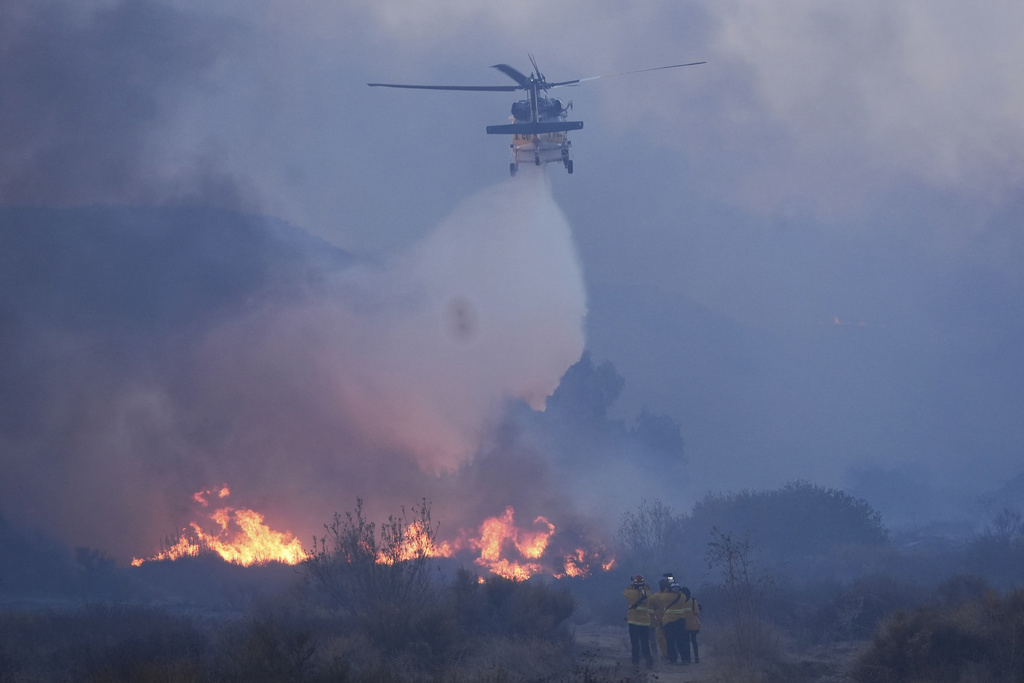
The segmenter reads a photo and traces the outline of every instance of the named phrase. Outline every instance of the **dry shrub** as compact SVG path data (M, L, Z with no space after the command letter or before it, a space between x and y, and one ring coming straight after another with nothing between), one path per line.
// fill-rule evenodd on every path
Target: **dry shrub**
M775 590L777 576L773 568L764 561L748 534L738 538L715 527L712 531L712 540L708 544L705 558L709 569L718 579L717 590L721 596L725 614L724 625L727 636L724 650L733 658L751 663L778 659L779 647L778 629L763 611L764 606L771 598Z
M946 606L958 606L973 602L981 602L993 589L991 584L986 578L973 574L956 574L938 585L934 591L936 602Z
M0 680L200 680L206 676L208 651L205 636L187 617L175 616L153 609L128 606L88 605L81 609L66 611L0 612Z
M565 625L576 604L567 590L542 581L515 581L492 576L481 584L474 573L461 569L450 584L437 587L416 611L408 613L400 627L389 626L395 620L379 613L377 624L366 624L372 615L352 615L341 609L318 627L320 645L312 662L317 678L325 680L330 671L335 680L362 681L443 681L453 683L463 681L538 680L571 667L573 637Z
M563 642L537 638L517 638L498 636L487 636L476 639L473 648L456 657L427 666L415 647L397 654L385 655L359 633L348 633L325 640L318 654L321 661L315 676L309 680L340 681L350 683L512 683L524 681L563 680L571 657L570 648Z
M791 633L810 644L818 644L869 639L883 619L898 609L910 609L924 602L925 594L920 588L885 575L859 577L845 586L832 585L822 594L815 595L795 609L791 621L786 624ZM799 596L791 596L791 600L795 603Z
M972 683L976 681L1018 683L1024 679L1024 590L1015 590L1004 596L992 591L982 598L954 606L934 607L921 607L912 611L898 610L876 632L870 648L856 664L853 673L854 679L866 683L894 683L906 681L932 681L936 683Z
M313 669L315 655L318 645L309 626L283 613L258 612L231 629L220 645L220 657L222 661L222 674L229 679L257 681L300 680Z

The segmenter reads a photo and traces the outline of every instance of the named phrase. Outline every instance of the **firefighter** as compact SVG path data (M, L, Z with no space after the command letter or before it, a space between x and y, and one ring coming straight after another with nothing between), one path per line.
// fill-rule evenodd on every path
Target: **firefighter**
M699 663L699 658L697 638L701 625L699 617L701 610L699 605L687 587L682 587L681 592L684 597L685 640L680 650L683 662L687 664L690 660L690 648L692 645L693 663Z
M638 665L642 654L648 669L653 668L653 659L650 646L650 628L652 621L651 605L649 600L652 596L652 591L642 575L637 575L632 577L630 585L623 591L623 595L627 601L628 606L626 618L628 626L631 648L631 655L633 664Z
M653 596L654 607L652 625L654 628L658 650L662 658L667 661L668 659L668 653L665 634L663 625L664 609L661 594L669 592L671 581L667 573L663 578L659 580L659 593Z
M689 658L689 650L686 639L685 603L682 588L677 582L671 580L667 591L659 592L654 598L656 609L661 616L661 622L665 636L668 661L674 664L682 658L684 664ZM681 657L684 649L687 653L685 657Z

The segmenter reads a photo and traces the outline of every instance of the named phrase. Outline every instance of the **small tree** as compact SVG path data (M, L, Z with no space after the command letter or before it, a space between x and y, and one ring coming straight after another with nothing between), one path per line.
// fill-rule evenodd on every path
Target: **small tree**
M762 607L775 586L775 576L771 568L754 559L755 549L747 533L740 541L730 534L713 527L705 558L710 572L719 576L718 586L725 598L725 606L729 617L733 651L740 660L749 661L767 657L774 651L777 645L773 630L762 616Z
M670 507L657 498L650 502L644 499L635 512L626 512L621 515L619 527L617 531L617 539L628 552L634 568L658 566L664 568L671 560L680 540L680 520Z
M967 566L975 572L990 579L999 587L1004 588L1019 585L1020 568L1024 558L1024 543L1020 540L1024 531L1024 522L1020 513L1010 508L1003 508L993 518L983 531L972 539Z
M362 499L357 499L356 509L342 516L336 512L332 523L323 525L327 534L314 540L314 549L305 564L309 576L337 607L358 621L372 635L388 639L399 638L429 603L432 588L429 575L429 560L438 528L432 523L429 505L425 499L408 512L402 507L400 516L390 516L377 534L377 525L365 518Z

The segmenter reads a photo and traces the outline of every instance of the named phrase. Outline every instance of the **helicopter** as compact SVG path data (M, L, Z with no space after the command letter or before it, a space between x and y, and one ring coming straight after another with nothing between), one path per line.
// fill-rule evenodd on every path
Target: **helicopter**
M378 87L433 90L514 92L522 89L528 93L528 99L521 99L512 104L509 124L486 126L486 134L512 135L510 175L515 176L521 163L532 163L537 166L553 162L563 164L568 174L573 174L573 161L570 156L571 143L568 139L568 132L583 129L583 121L568 121L568 113L572 108L571 100L567 102L545 95L549 89L576 85L588 81L637 73L705 64L705 61L663 66L549 83L540 71L532 54L529 54L533 72L528 76L505 63L491 66L515 81L516 85L462 85L420 85L385 83L367 83L371 87Z

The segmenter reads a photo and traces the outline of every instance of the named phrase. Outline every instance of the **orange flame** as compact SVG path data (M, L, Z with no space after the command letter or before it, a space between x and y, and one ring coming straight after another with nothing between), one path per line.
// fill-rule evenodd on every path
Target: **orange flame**
M131 565L139 566L146 561L175 560L184 557L195 557L205 550L216 552L226 561L246 566L271 562L280 562L293 565L302 562L307 556L299 540L289 533L274 531L265 524L263 515L250 509L238 509L223 507L215 510L209 517L219 527L218 531L208 533L196 522L189 523L191 530L185 529L175 544L147 559L133 558ZM206 496L215 495L222 499L230 495L229 489L225 486L217 491L201 491L193 495L193 501L204 507L208 505Z
M557 529L545 516L539 516L533 521L534 530L521 529L515 525L513 506L507 506L503 515L486 519L480 526L479 538L469 538L467 543L481 554L474 562L496 575L515 580L525 580L536 574L548 573L556 578L590 576L598 567L607 572L614 566L615 560L604 556L604 548L600 546L591 550L579 548L563 556L553 557L549 545ZM461 546L461 542L457 542L453 545L457 551Z
M599 547L591 551L579 548L566 556L564 560L564 572L553 574L555 578L571 577L576 578L582 578L592 575L596 567L600 567L602 571L608 571L615 565L615 558L603 558L604 547Z
M451 543L447 542L435 544L420 521L409 524L405 529L403 542L397 554L397 558L390 558L382 552L378 553L376 562L382 564L392 564L396 559L400 562L407 561L421 557L452 557L455 551Z
M513 506L507 506L503 515L486 519L481 525L479 539L469 539L470 546L480 551L480 557L475 560L476 564L486 568L492 573L509 579L524 580L544 570L542 564L503 557L505 551L511 553L513 546L522 560L540 560L556 527L545 518L538 515L533 524L542 528L534 531L522 530L515 526Z
M609 571L615 563L614 558L605 558L603 546L591 549L578 548L566 554L552 552L549 546L557 528L544 516L536 517L531 528L516 527L513 507L508 505L502 515L484 519L476 536L465 530L460 531L458 537L450 541L437 541L420 522L413 522L404 529L404 537L398 552L393 555L379 552L375 560L382 564L407 561L422 557L451 557L467 548L480 553L474 563L495 575L514 580L525 580L536 574L547 573L556 578L589 576L598 569ZM274 531L265 524L263 515L250 509L219 507L206 516L216 525L214 531L206 531L196 522L190 523L173 545L146 559L134 558L131 565L138 566L147 561L176 560L183 557L195 557L206 551L216 552L226 561L246 566L274 561L290 564L299 564L308 557L300 542L291 533ZM194 493L193 500L199 506L208 507L210 498L226 499L230 494L228 486Z

